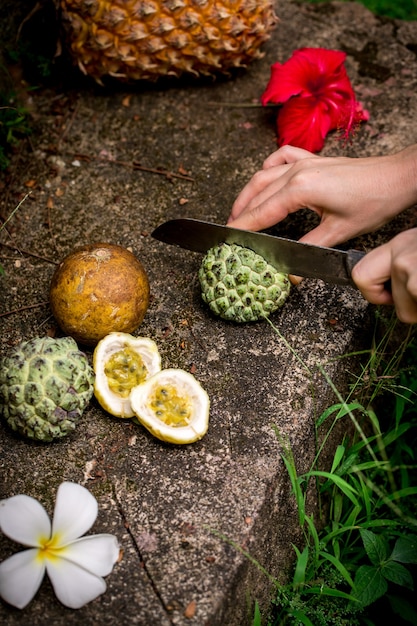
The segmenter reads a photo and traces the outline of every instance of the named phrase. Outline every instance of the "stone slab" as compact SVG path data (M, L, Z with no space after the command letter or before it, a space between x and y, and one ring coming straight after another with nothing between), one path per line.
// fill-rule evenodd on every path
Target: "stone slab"
M32 92L30 102L36 125L30 143L16 158L13 171L20 173L4 183L0 210L6 217L31 190L0 239L17 250L1 247L5 276L0 278L1 350L3 354L19 341L57 330L48 305L48 287L56 262L79 245L104 240L131 248L149 272L152 296L150 308L137 334L153 338L159 346L164 366L192 370L211 396L210 431L201 442L183 448L163 444L129 421L108 417L93 400L74 435L48 446L21 440L0 423L0 497L23 493L37 497L51 512L57 486L65 479L85 485L99 500L99 517L91 532L112 532L119 538L123 556L107 580L108 592L77 612L60 606L47 581L24 612L0 603L0 622L5 626L128 624L168 626L240 626L251 623L255 598L265 611L271 594L270 582L241 551L247 551L278 580L285 581L299 534L297 514L283 464L276 429L292 446L300 473L308 469L316 452L315 420L335 397L316 367L320 364L340 389L346 389L349 374L360 364L338 358L366 342L371 328L370 310L357 291L308 280L294 288L284 308L272 317L273 324L233 325L214 318L201 303L197 279L200 256L153 241L149 234L162 220L185 215L224 223L235 196L276 146L273 112L255 106L269 78L270 64L287 59L295 48L309 45L348 50L347 67L356 91L372 117L347 147L335 137L328 138L323 154L358 156L387 153L416 141L417 24L378 19L357 3L335 3L311 6L283 0L276 7L281 20L265 50L265 58L228 78L102 89L85 81ZM354 244L370 248L415 221L414 212L409 212L385 229ZM296 237L313 224L312 215L300 214L276 228L278 234ZM5 558L18 548L1 536L0 557ZM133 162L157 172L131 168Z

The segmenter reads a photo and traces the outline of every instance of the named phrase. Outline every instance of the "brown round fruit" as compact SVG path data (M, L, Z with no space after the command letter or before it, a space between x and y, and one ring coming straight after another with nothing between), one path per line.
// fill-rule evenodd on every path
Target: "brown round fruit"
M98 243L81 247L63 259L53 274L50 287L50 304L52 312L58 324L65 333L73 337L76 341L86 345L94 345L109 333L117 331L131 333L141 324L148 308L150 291L148 278L142 265L133 253L120 246L106 243Z

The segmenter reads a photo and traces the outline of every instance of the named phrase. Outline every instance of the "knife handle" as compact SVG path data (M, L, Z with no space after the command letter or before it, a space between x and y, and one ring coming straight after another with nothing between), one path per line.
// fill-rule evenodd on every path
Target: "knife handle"
M351 277L351 273L354 266L364 257L366 253L364 252L353 249L347 250L346 263L346 267L349 277ZM387 291L391 292L391 280L389 279L384 286ZM352 285L356 287L354 282L351 278Z
M349 277L350 277L354 266L364 257L366 253L355 249L351 249L347 251L346 263L346 267L348 272Z
M346 263L346 268L349 278L351 278L353 267L365 256L365 252L354 249L347 250ZM352 285L356 287L355 282L351 279Z

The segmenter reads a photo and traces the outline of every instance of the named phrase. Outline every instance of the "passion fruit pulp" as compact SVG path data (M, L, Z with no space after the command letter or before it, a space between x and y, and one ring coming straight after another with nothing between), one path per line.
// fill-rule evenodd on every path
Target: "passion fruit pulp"
M112 415L123 418L133 417L134 413L131 406L130 397L132 389L142 384L151 376L161 369L161 360L156 343L151 339L144 337L135 337L126 333L114 332L102 339L96 346L93 356L93 366L95 374L94 391L95 396L102 407Z
M143 265L132 252L118 245L105 243L98 243L81 247L65 257L54 272L50 287L50 304L52 312L61 329L81 344L94 345L111 332L120 332L131 333L139 327L143 320L149 305L150 289L148 278Z
M149 378L143 383L132 389L130 396L130 402L135 415L133 419L141 424L155 437L166 442L178 444L188 444L198 441L207 433L209 422L210 401L207 393L193 375L181 369L170 368L161 370Z

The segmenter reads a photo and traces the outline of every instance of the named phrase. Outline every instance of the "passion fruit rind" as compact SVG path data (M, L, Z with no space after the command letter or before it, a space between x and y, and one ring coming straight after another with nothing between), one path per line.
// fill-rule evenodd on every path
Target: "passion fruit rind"
M52 277L50 288L50 304L52 312L60 328L79 343L92 347L111 332L122 332L131 333L139 327L143 320L149 305L150 293L149 281L143 265L131 251L116 244L98 243L80 247L65 257L57 267Z
M132 389L142 384L151 376L161 370L161 358L156 343L151 339L144 337L135 337L127 333L111 332L97 344L93 354L93 366L96 375L94 385L94 394L101 406L112 415L123 418L129 418L135 416L130 401L130 394Z
M165 442L177 444L188 444L198 441L207 433L209 421L210 402L208 394L192 374L180 369L170 368L161 370L152 376L142 384L133 389L130 396L131 405L137 421L149 431L155 437Z

